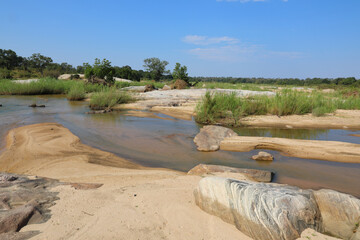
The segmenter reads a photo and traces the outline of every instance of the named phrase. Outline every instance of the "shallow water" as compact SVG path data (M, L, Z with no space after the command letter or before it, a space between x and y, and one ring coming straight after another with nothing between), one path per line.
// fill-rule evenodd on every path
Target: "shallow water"
M8 130L16 127L35 123L48 122L58 122L68 128L86 144L118 155L145 166L170 168L182 171L187 171L199 163L216 164L238 167L272 170L275 174L274 182L286 183L312 189L329 188L348 193L360 197L360 187L357 182L360 175L360 164L340 163L316 160L285 157L275 151L269 151L276 157L272 163L251 161L251 156L260 150L243 153L221 151L208 153L198 152L193 142L193 138L199 131L200 126L193 121L180 120L161 114L155 114L161 117L165 117L172 120L167 120L156 118L143 118L124 115L127 111L95 115L84 114L89 110L85 102L68 102L64 96L0 96L0 103L4 105L0 110L0 149L4 149L5 143L4 138ZM251 136L261 136L340 141L360 144L360 137L350 136L350 134L360 134L360 131L341 130L287 129L270 129L239 128L235 129L240 135ZM35 101L39 104L45 104L47 108L32 108L26 107Z

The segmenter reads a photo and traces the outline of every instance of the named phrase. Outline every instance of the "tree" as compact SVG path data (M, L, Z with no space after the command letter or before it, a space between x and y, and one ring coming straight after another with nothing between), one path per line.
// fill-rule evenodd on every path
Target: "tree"
M33 55L28 58L29 63L30 67L40 70L40 71L43 76L43 71L49 64L53 62L53 60L49 57L44 56L39 53L34 53Z
M173 71L173 74L172 75L175 80L178 79L184 80L184 81L188 83L189 79L187 71L187 67L185 66L181 66L181 64L180 63L176 63L176 65Z
M11 70L15 68L16 67L20 66L23 60L23 58L19 56L18 57L15 51L11 50L0 49L0 68L5 68L9 70Z
M145 70L149 72L151 77L156 81L159 81L163 74L168 73L170 72L166 70L166 67L169 63L166 61L162 61L158 58L148 58L144 60L144 65Z
M114 73L114 69L111 65L111 62L104 58L101 62L100 59L96 58L94 63L92 67L90 64L86 63L83 64L84 68L85 78L86 78L92 81L96 78L100 79L104 79L106 83L110 83L110 84L114 83L114 77L113 79Z

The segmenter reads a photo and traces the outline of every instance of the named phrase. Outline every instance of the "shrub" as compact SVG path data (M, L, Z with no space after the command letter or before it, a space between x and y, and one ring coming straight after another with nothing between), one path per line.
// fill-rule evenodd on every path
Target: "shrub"
M111 89L99 92L92 94L91 98L90 99L90 108L94 110L109 109L113 107L117 104L127 103L132 101L133 100L131 96L126 92L117 92L115 88L111 88Z

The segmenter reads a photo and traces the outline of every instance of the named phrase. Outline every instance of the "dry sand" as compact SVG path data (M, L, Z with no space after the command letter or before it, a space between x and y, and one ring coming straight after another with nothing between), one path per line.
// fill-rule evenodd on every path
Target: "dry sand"
M279 151L288 156L298 157L299 158L324 160L339 162L356 163L360 163L360 144L356 144L343 142L333 141L307 140L281 138L259 137L235 136L233 137L225 138L220 145L220 150L247 152L256 149L267 149Z
M196 176L188 176L183 173L162 169L154 169L144 168L112 154L101 151L82 144L69 130L56 123L43 123L18 128L10 131L7 140L7 148L0 157L0 168L4 171L59 179L66 182L93 183L101 183L105 185L97 189L85 190L77 190L66 184L52 189L59 192L60 199L51 209L52 217L45 223L25 226L21 231L41 231L34 239L179 239L250 239L239 231L233 226L224 222L219 218L210 215L202 211L194 203L193 191L201 177ZM118 167L103 166L89 162L102 163Z

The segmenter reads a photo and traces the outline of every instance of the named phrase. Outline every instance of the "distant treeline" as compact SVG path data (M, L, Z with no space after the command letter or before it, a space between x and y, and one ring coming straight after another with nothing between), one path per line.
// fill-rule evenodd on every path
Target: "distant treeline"
M244 78L222 77L191 77L189 81L198 82L216 82L239 83L265 84L278 85L294 85L301 86L324 85L340 85L353 86L360 87L360 80L354 77L340 78L309 78L305 79L291 78Z
M68 73L69 74L83 74L85 69L88 64L85 63L81 65L75 67L65 62L61 63L54 63L51 57L44 56L38 53L33 53L30 57L26 57L18 56L15 51L11 50L0 49L0 79L12 79L27 78L50 77L56 78L62 74ZM122 78L136 81L140 81L142 79L151 79L151 73L141 70L135 70L128 66L119 67L114 65L114 77ZM161 79L170 79L173 77L170 75L164 75Z

